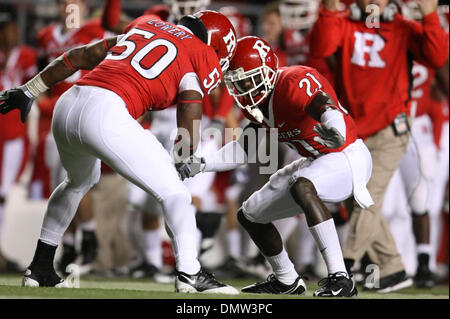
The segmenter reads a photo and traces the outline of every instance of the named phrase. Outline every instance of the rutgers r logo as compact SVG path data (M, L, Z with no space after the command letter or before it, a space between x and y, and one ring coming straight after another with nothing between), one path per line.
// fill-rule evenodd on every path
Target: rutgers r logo
M229 32L225 37L224 35L223 40L225 43L227 48L227 52L232 53L230 52L234 52L237 43L236 41L236 37L232 29L231 28Z
M369 67L380 68L384 68L386 65L385 61L383 61L379 53L385 46L385 41L379 34L369 33L355 32L355 43L353 55L351 59L351 63L361 66L366 66L366 62ZM367 63L366 54L367 54L369 58Z
M258 51L261 58L264 63L266 57L270 50L270 47L264 44L265 43L260 40L257 40L252 48L255 49Z

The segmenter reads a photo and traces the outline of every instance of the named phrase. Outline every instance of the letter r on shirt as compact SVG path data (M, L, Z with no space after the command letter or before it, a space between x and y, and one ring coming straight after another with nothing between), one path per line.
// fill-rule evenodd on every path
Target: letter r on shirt
M368 66L376 68L384 68L386 65L385 61L383 61L379 53L383 49L385 45L385 41L381 36L377 34L369 33L355 32L355 43L353 55L351 59L351 63L361 66L366 66L366 54L370 55L369 56Z

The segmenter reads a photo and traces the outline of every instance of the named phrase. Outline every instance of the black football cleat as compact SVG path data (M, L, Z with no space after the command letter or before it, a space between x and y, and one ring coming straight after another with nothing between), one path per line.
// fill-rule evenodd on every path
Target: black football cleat
M253 284L249 286L242 288L242 292L248 293L281 294L303 295L306 291L306 286L302 278L302 276L298 276L294 283L290 285L283 284L276 278L274 274L268 276L266 281L258 283Z
M238 294L238 291L233 287L222 283L216 280L212 274L202 269L196 274L191 275L181 272L177 272L175 280L175 292L188 293L206 293L229 294Z
M429 256L426 254L419 254L418 259L418 265L416 273L414 279L415 285L417 288L426 289L430 289L434 287L435 285L435 280L434 275L429 268Z
M60 278L56 273L54 269L49 270L45 271L33 271L28 268L25 273L22 279L22 287L47 287L66 288L70 288L66 281Z
M318 284L319 284L320 288L314 292L313 297L356 297L358 293L355 283L353 279L348 277L347 273L343 272L336 272L338 273L329 274L328 277L321 279Z

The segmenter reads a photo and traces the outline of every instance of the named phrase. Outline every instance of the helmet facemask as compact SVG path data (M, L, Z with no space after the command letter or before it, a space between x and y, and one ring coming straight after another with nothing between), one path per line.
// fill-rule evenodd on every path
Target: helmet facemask
M235 100L238 106L248 111L254 118L260 122L262 122L263 117L262 113L257 106L263 103L272 91L274 87L277 72L264 64L263 65L254 69L245 72L242 67L235 70L229 71L225 74L224 79L226 85L229 93Z

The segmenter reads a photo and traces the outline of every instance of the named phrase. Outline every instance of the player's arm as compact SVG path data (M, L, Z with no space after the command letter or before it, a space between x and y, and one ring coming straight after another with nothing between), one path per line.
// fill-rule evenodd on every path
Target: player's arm
M122 15L121 8L121 0L106 0L104 8L102 15L102 27L107 30L111 31L117 34L122 34L125 29L132 20L132 19Z
M315 141L329 148L333 149L341 147L345 143L346 133L346 127L343 113L338 110L338 108L329 95L324 92L320 92L312 98L310 103L306 106L305 111L315 120L319 122L313 129L319 136L314 137Z
M339 2L338 0L322 0L323 8L320 10L318 19L315 23L311 32L310 49L311 55L325 58L335 53L340 45L341 45L343 28L342 26L343 18L339 17L337 13L337 9Z
M437 0L419 0L418 2L419 8L423 16L422 24L419 24L413 21L405 21L410 33L408 48L413 54L417 61L432 68L441 68L445 63L448 57L448 38L443 28L441 27L439 17L437 13Z
M228 143L213 154L205 157L205 163L202 167L202 172L215 172L232 170L249 162L249 159L256 155L253 151L256 150L264 136L261 129L262 127L258 124L252 122L245 127L238 139Z
M104 39L94 43L74 48L65 53L50 63L32 79L20 87L2 92L0 92L0 113L5 114L14 109L20 109L22 122L24 122L31 108L33 101L41 94L45 92L48 88L70 76L80 69L88 70L92 69L96 66L105 58L109 48L113 47L117 42L117 37Z

